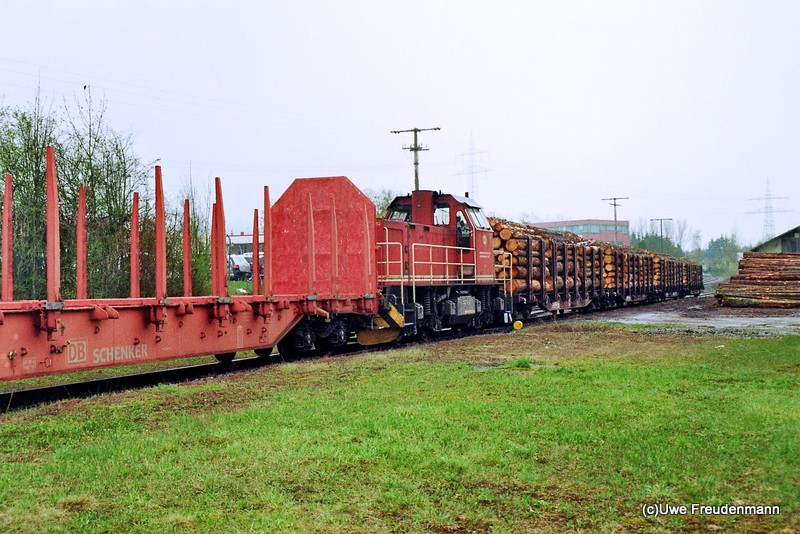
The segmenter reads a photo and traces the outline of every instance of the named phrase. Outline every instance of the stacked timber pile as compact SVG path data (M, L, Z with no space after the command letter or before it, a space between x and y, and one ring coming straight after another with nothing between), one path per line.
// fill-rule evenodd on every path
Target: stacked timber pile
M613 289L617 288L617 264L624 265L624 253L622 247L607 243L603 243L603 258L602 262L603 266L602 274L603 278L603 287Z
M641 290L647 287L652 275L653 263L649 258L654 258L653 262L658 260L656 255L646 250L635 249L626 246L600 241L587 241L584 245L597 247L602 253L601 265L602 287L611 290ZM665 255L662 260L669 259Z
M653 254L653 266L654 270L653 277L653 282L656 287L661 287L662 284L666 282L667 275L666 271L667 267L667 257L661 255Z
M585 282L587 290L595 285L599 288L600 248L583 241L581 237L573 233L540 228L502 219L488 218L494 231L493 242L497 278L506 280L506 289L513 293L520 293L529 290L536 292L543 290L550 291L566 289L571 292L577 285L580 290ZM584 259L592 248L595 248L594 265Z
M716 295L719 304L723 306L742 307L772 307L783 308L800 307L800 253L758 253L746 252L739 264L739 273L731 277L730 283L719 285Z

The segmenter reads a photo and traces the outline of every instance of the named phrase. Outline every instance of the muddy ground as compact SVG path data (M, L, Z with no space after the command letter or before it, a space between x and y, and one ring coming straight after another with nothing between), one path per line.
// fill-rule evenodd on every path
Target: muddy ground
M800 308L792 309L736 308L717 306L714 294L718 280L707 280L706 289L699 297L690 297L641 306L635 306L583 315L575 319L579 321L606 321L632 324L663 325L665 331L735 336L756 337L783 335L800 335Z

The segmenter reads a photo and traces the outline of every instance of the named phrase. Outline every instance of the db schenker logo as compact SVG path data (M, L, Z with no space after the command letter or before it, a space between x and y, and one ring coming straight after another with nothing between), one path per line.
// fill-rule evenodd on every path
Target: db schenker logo
M83 364L88 362L88 344L86 339L74 339L69 341L65 350L66 354L66 364L70 366Z

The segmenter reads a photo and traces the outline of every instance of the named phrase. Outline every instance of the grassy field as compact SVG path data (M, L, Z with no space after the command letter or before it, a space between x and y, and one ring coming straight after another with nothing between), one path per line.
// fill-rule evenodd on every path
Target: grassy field
M223 531L415 531L706 530L767 531L800 529L800 338L738 339L665 334L646 329L598 324L544 324L509 335L486 336L394 351L285 364L230 377L57 403L0 417L0 531ZM643 518L644 503L781 505L780 516L678 516Z
M238 281L228 280L228 291L230 295L241 295L252 294L253 284L252 282L244 281Z

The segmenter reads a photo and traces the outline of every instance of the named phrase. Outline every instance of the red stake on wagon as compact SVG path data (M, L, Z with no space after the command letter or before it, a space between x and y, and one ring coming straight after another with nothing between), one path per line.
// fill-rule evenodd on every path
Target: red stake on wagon
M227 257L221 181L216 179L211 239L212 247L212 295L192 296L188 203L184 204L183 296L167 295L166 225L161 168L155 168L155 268L155 296L140 296L139 194L132 198L130 296L115 298L93 299L87 294L86 255L87 232L86 225L85 188L81 185L77 224L76 299L61 299L59 209L55 155L52 147L46 149L47 203L47 281L46 300L13 300L12 177L6 174L2 234L2 291L0 305L0 381L58 373L212 354L223 360L232 358L237 351L254 350L261 354L269 353L305 316L329 322L332 317L369 325L378 308L377 276L375 272L375 206L345 178L329 178L329 184L297 179L274 207L270 207L268 190L264 188L264 280L256 281L253 295L229 296L227 290ZM312 243L335 247L354 242L369 258L346 273L337 272L334 285L332 272L315 271L307 276L299 272L320 253ZM285 279L273 280L272 248L294 251L281 260L292 263L279 271ZM312 241L302 253L296 248L294 229L313 228ZM277 210L284 227L272 228L273 210ZM350 225L352 212L362 214L365 223ZM254 213L254 234L258 232L258 210ZM253 258L258 258L258 239L254 239Z

